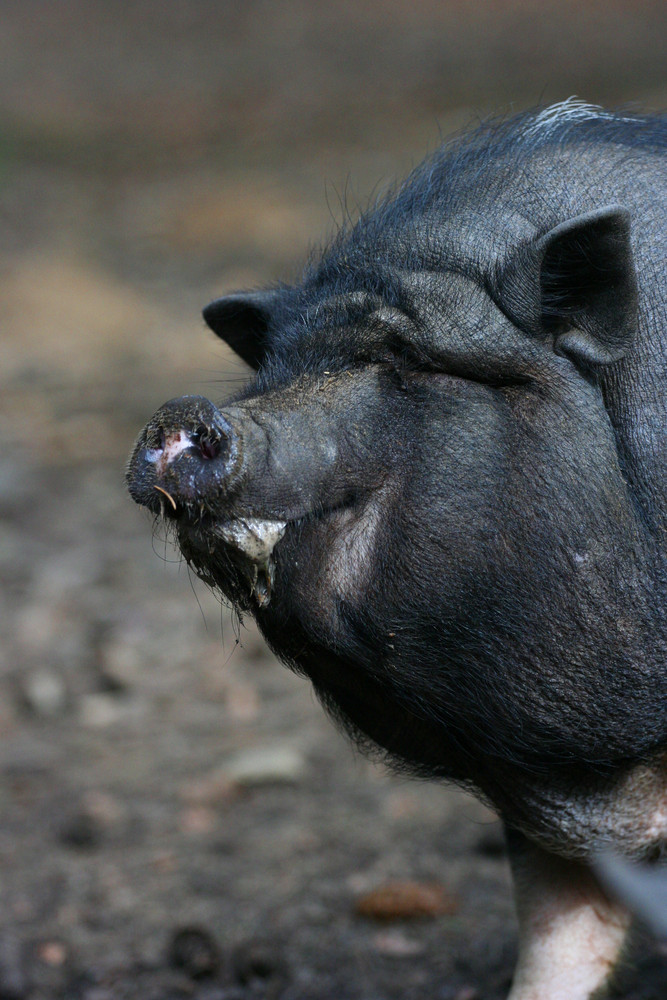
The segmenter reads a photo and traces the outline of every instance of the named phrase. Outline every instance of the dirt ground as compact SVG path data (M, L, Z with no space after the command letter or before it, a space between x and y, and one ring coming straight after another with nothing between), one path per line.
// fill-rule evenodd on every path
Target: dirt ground
M594 101L665 106L667 14L663 3L437 3L267 2L113 3L25 1L0 6L0 309L0 415L3 445L0 455L0 1000L247 1000L258 997L286 1000L500 1000L508 988L517 942L500 826L487 809L458 790L400 779L358 757L325 717L308 687L275 662L252 627L242 629L196 579L124 491L124 461L142 424L166 398L192 391L220 399L248 373L202 326L200 307L223 291L290 275L341 215L411 166L447 132L490 110L579 95ZM667 957L655 943L641 940L614 995L625 1000L657 1000L667 995ZM359 914L359 904L376 888L409 880L440 900L422 919L377 919Z

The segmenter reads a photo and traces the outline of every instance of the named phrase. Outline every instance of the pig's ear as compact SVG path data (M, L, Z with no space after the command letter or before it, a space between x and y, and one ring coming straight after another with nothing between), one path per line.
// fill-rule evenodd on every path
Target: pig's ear
M254 369L258 369L264 358L267 347L267 335L271 317L277 306L280 292L269 290L232 293L213 301L203 309L203 318L216 335L228 343L231 348L249 365Z
M501 277L501 299L507 299L508 310L520 324L539 336L552 338L555 351L584 366L609 364L623 357L633 340L637 322L637 288L630 241L630 215L623 207L611 206L572 218L521 248L509 262Z

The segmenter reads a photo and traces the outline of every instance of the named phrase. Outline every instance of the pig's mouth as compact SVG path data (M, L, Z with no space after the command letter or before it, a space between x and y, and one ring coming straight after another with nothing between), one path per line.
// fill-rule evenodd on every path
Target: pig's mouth
M240 598L239 586L234 586L236 576L240 576L259 607L266 607L271 599L275 575L274 548L284 535L288 525L288 521L263 519L256 517L238 517L230 520L217 519L209 515L195 521L183 518L176 524L179 545L188 562L203 580L228 592L230 597L238 603ZM222 574L215 571L221 563Z
M212 512L194 519L184 516L168 520L175 524L178 545L188 564L203 581L222 592L241 610L251 611L267 609L273 595L277 568L284 574L292 565L291 555L303 540L303 531L330 530L334 518L339 522L339 535L344 536L346 531L363 520L369 497L351 493L343 501L323 509L299 512L293 511L282 520L275 517L216 515Z
M280 557L280 543L286 534L298 538L301 531L310 526L324 526L337 516L348 517L365 504L363 497L349 495L344 502L316 511L292 511L284 518L222 514L204 506L201 500L197 506L178 504L157 484L155 494L161 496L159 515L168 528L173 528L178 546L187 562L200 579L210 586L221 591L240 611L266 610L273 596L277 565L276 548Z

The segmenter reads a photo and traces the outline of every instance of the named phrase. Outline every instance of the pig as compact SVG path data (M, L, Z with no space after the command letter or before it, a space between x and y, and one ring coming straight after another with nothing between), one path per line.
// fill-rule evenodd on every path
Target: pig
M510 1000L584 1000L606 985L627 936L629 913L602 892L589 861L604 852L651 861L664 850L667 838L667 495L667 218L665 157L667 117L612 112L571 99L553 106L486 123L449 141L353 224L344 225L295 284L224 295L205 308L204 320L255 372L242 391L219 407L201 396L184 396L163 405L140 434L129 464L128 483L133 499L170 523L188 565L243 613L252 614L271 649L291 668L310 679L322 704L362 748L378 753L404 772L466 785L496 809L505 825L519 924L519 955Z
M655 866L635 865L616 855L607 853L596 856L593 860L593 867L602 885L609 890L611 894L622 899L631 910L659 940L667 942L667 869L663 867L656 870Z

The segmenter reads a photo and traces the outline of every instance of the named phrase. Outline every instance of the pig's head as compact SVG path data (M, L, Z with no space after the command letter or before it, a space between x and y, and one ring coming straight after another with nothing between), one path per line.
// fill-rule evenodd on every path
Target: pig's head
M157 412L139 437L127 477L132 498L172 524L180 549L197 574L254 617L270 645L291 667L309 676L326 705L363 741L380 747L415 771L469 780L488 790L495 767L607 767L654 743L649 715L637 732L639 676L629 700L626 679L610 670L611 662L636 655L633 619L646 613L635 568L641 539L597 373L622 357L633 339L636 299L627 214L614 207L577 217L541 234L524 231L484 265L427 264L434 247L423 248L421 267L395 257L358 237L341 239L298 288L226 296L204 310L206 321L257 373L241 394L219 408L198 395L172 400Z

